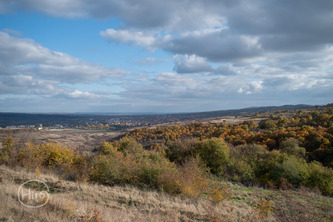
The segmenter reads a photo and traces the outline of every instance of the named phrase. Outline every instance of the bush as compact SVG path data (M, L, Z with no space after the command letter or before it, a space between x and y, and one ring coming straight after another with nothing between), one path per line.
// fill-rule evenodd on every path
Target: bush
M296 139L290 138L292 139L288 139L282 142L280 146L280 151L289 155L293 155L295 156L304 158L306 153L306 152L305 148L299 147L299 141Z
M160 172L162 173L158 176L158 180L157 181L159 185L158 188L160 190L170 194L181 194L182 192L182 174L178 169L174 168L170 169L171 170Z
M232 180L237 182L241 182L245 184L248 184L256 180L256 175L255 173L258 166L259 161L262 157L262 156L268 152L265 147L259 145L253 144L255 145L243 145L231 148L230 153L230 160L231 162L229 168L228 166L227 174L230 178Z
M142 154L144 150L141 144L139 144L136 140L132 138L125 137L121 139L120 139L118 144L117 142L113 144L114 146L118 148L118 150L122 152L126 155L127 154L136 154L134 155Z
M93 165L93 168L90 174L90 180L106 185L125 184L129 184L154 188L159 188L159 177L162 172L173 171L176 169L175 165L168 160L163 154L157 151L148 151L143 149L142 146L132 139L125 138L116 143L105 143L100 146L100 153L96 158Z
M135 164L134 160L128 157L124 157L122 153L119 152L113 155L99 155L94 161L92 170L90 172L90 181L97 182L101 184L108 185L117 185L115 184L123 185L127 183L134 183L136 174L132 172L135 170Z
M161 153L153 151L145 151L143 155L141 157L137 156L137 161L136 159L137 164L139 181L141 183L141 187L143 185L154 188L160 188L161 185L158 180L160 175L165 172L169 171L173 171L177 170L175 164L170 162L165 156L161 155Z
M92 155L83 153L85 154L76 153L70 170L64 173L67 174L64 176L68 179L76 181L86 181L89 179L89 175L92 163Z
M182 195L190 197L198 197L201 192L206 189L208 185L208 181L205 175L205 173L206 169L204 167L200 166L200 162L198 158L190 158L179 168L182 173L181 185L182 189Z
M196 198L207 188L208 184L208 180L206 176L206 169L200 165L200 162L198 158L192 158L188 159L180 166L176 168L172 168L167 171L163 171L160 175L158 180L159 186L162 190L167 192L171 194L180 194L187 197Z
M125 139L115 144L105 143L99 148L100 153L96 158L94 162L93 167L90 173L90 180L96 182L107 185L116 185L130 184L142 187L147 187L165 191L170 194L181 194L185 196L192 197L198 196L207 185L207 181L204 175L205 170L198 166L200 161L191 159L187 161L181 166L177 167L174 163L169 161L162 153L164 152L143 150L141 145L132 140Z
M105 155L109 155L113 154L118 151L119 143L118 145L117 143L118 147L114 146L114 144L107 142L105 142L97 148L97 150L100 154Z
M294 186L298 186L305 183L309 176L309 172L308 165L304 159L300 159L294 156L288 156L287 158L283 158L282 162L277 162L272 166L269 178L277 184L281 183L281 179L284 178L290 183Z
M227 171L227 175L229 178L231 180L235 182L240 182L244 184L249 184L254 181L255 181L255 171L251 166L250 164L243 160L232 159L230 166Z
M212 203L218 204L225 200L227 200L231 198L232 196L232 189L226 185L220 184L218 185L217 185L209 191L208 195L208 199L212 201L214 202Z
M315 161L309 164L309 176L305 184L310 188L319 189L323 194L328 195L333 195L333 170L322 166L321 163Z
M210 138L212 139L207 139L202 141L198 143L197 149L197 153L198 153L200 157L213 174L220 175L224 174L226 170L226 169L230 162L229 159L229 149L227 145L222 139L218 138Z
M9 162L12 157L12 154L14 150L15 142L12 136L13 135L8 134L4 136L2 140L2 147L0 147L0 164L7 163Z
M189 157L191 157L195 156L195 149L198 143L198 140L196 139L185 139L183 140L177 140L173 142L170 143L167 150L167 156L170 160L170 161L180 164L184 163Z
M270 175L272 170L277 163L282 162L285 155L281 155L281 154L279 151L275 150L268 152L261 157L258 162L257 166L255 170L256 178L263 184L267 184L269 183L271 179L271 175Z
M29 169L34 169L37 167L44 167L50 169L65 170L63 171L69 170L74 161L75 155L71 148L64 147L59 144L50 143L44 144L33 144L29 142L24 149L20 151L18 155L18 159L21 164L25 167Z

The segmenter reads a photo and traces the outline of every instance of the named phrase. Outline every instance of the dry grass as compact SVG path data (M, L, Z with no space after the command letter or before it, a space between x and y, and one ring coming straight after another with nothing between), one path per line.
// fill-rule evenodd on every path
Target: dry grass
M59 180L56 176L42 174L38 175L28 172L23 169L18 169L14 170L4 166L0 166L0 176L2 181L0 185L0 221L234 221L233 219L239 217L245 218L251 209L248 207L239 208L236 204L226 201L219 205L215 205L205 198L194 199L190 199L167 195L153 191L145 191L130 187L111 187L81 183L77 183ZM37 209L30 209L23 206L17 201L17 192L20 184L28 180L37 178L47 183L51 191L50 200L44 207Z
M68 181L64 181L55 176L47 174L28 172L22 168L12 169L2 165L0 168L0 221L52 221L56 222L67 221L282 221L283 217L278 211L270 213L267 217L259 217L261 208L265 208L267 202L261 203L263 197L269 198L273 194L278 195L277 191L269 191L257 188L248 188L232 184L224 184L231 188L233 192L231 198L218 203L209 200L205 197L200 197L196 199L190 199L177 196L172 196L159 192L146 190L142 190L132 187L123 187L115 186L111 187L84 183L77 183ZM49 202L43 208L33 209L27 208L21 205L17 199L17 192L20 184L28 180L37 178L47 183L51 193ZM332 199L320 196L315 199L317 203L324 200L331 201L326 203L326 209L333 206ZM279 201L280 204L287 200L281 194Z

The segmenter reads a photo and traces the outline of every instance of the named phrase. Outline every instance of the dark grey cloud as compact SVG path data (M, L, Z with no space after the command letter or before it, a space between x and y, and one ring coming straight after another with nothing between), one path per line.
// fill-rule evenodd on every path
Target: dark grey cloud
M16 0L8 4L8 2L4 1L0 3L0 9L4 9L1 11L8 11L18 9L30 11L39 11L50 15L74 18L80 18L89 17L105 19L106 18L121 18L124 22L123 27L141 28L145 28L149 29L154 28L162 28L171 27L174 29L185 29L190 28L203 27L210 23L220 22L220 18L212 19L212 16L207 14L205 6L206 2L201 0L185 1L171 0L167 1L145 0L141 1L131 0L125 0L121 1L115 0L64 0L60 2L51 0L33 0L29 1L23 0ZM193 19L193 13L200 17L202 23L199 23Z
M236 75L236 73L230 66L226 65L222 65L220 66L216 67L218 68L213 69L213 73L217 75L227 75L225 76L232 75Z
M193 5L181 0L178 4L189 8L191 15L177 22L170 17L169 20L169 26L161 24L158 28L154 27L156 32L153 36L147 33L154 39L149 46L163 49L178 54L195 54L201 57L205 57L211 61L224 61L238 62L241 60L252 59L258 57L266 57L273 53L279 53L283 54L296 52L315 51L321 50L328 45L333 44L333 8L332 1L328 0L313 1L309 0L282 1L270 0L258 0L250 2L244 1L239 1L232 4L224 1L210 1L201 6L204 13L200 13L193 9L198 5L200 1L194 1ZM200 24L201 19L206 16L210 16L212 23L207 22L205 26L199 27L190 26L186 29L183 25L186 21L190 20ZM169 14L171 15L177 15L183 12L175 6ZM162 28L164 33L172 32L166 39L164 34L157 37ZM181 31L175 34L176 26L182 27ZM112 37L108 40L119 41L116 37ZM207 30L217 28L217 31L206 32ZM136 26L130 23L127 25L132 28ZM129 31L132 29L124 29Z
M274 0L269 1L261 0L251 2L251 5L245 3L237 5L237 9L232 12L228 17L229 26L232 32L240 33L248 35L252 35L259 36L263 48L267 50L282 51L304 51L318 49L326 44L332 44L333 29L328 28L333 26L333 6L332 1L328 0L310 1L312 0L298 0L292 1L284 0L280 1Z
M320 0L316 1L310 0L255 0L250 2L246 0L230 1L179 0L162 1L150 0L139 1L129 0L118 1L114 0L64 0L60 2L51 0L35 0L29 1L18 0L9 2L4 0L0 4L0 12L8 11L17 9L38 11L55 16L74 18L90 17L97 18L120 18L123 22L117 31L112 33L103 32L102 36L110 41L129 42L152 49L160 48L179 54L195 54L213 61L229 61L236 62L243 59L249 59L260 56L266 56L270 52L288 52L321 50L325 45L333 43L333 4L331 0ZM219 32L203 33L205 29L223 28ZM184 33L196 30L196 34L183 35ZM167 34L171 34L171 38L163 39ZM132 34L133 38L129 39L124 36ZM147 41L149 38L156 41Z
M218 62L235 62L240 61L243 59L258 57L262 54L261 46L258 42L257 38L249 36L234 35L230 34L228 30L218 30L207 33L198 33L177 37L171 41L166 44L162 46L165 50L170 51L174 53L181 54L194 54L199 56L204 57L211 61Z

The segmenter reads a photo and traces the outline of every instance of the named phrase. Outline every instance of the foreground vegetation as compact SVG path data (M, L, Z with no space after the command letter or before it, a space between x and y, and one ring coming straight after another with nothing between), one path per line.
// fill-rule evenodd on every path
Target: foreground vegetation
M53 174L32 173L22 168L12 168L2 165L0 169L0 202L0 221L46 221L51 222L74 221L96 222L109 221L205 221L290 221L332 221L333 215L333 199L305 189L295 190L266 190L255 187L248 187L220 181L215 182L224 188L224 197L220 202L216 202L212 199L204 196L197 198L189 198L171 195L161 192L139 189L132 186L106 186L82 182L73 182L64 180ZM47 204L42 208L34 209L23 207L17 200L17 192L20 184L28 180L36 178L46 182L50 189L50 198Z
M12 204L0 209L1 216L8 210L13 217L25 215L33 220L62 221L70 220L85 221L119 221L107 213L111 208L119 215L125 215L124 206L128 215L120 218L130 220L139 215L142 220L175 220L232 221L329 221L333 219L332 212L333 179L332 158L333 130L333 110L329 106L308 112L297 111L288 116L280 112L259 123L248 121L238 125L193 123L188 125L159 127L154 129L144 128L135 130L119 140L112 142L105 142L96 148L94 153L83 153L68 147L52 143L41 144L30 141L18 142L9 134L3 138L0 156L2 189L1 200ZM51 185L53 191L52 198L61 202L52 205L52 201L36 215L25 209L20 208L13 192L28 177L40 177ZM125 190L140 193L142 199L153 192L157 199L153 205L147 205L138 200L133 200L132 196L126 197L120 208L117 204L111 204L115 190ZM191 205L191 210L181 210L181 207L169 207L175 205L179 206L187 203ZM61 198L71 198L69 210ZM177 201L167 206L163 202L165 198ZM91 207L80 211L85 202ZM87 195L88 190L99 195ZM9 167L18 169L15 171L9 170ZM7 216L0 219L7 222ZM158 212L154 211L159 203ZM51 180L49 174L55 175ZM103 196L102 191L108 193Z

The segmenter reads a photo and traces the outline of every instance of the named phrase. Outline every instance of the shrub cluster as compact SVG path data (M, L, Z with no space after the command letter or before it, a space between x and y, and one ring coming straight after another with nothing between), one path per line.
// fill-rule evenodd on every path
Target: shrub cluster
M165 151L161 149L149 150L145 150L141 144L137 143L134 139L126 138L110 143L106 142L99 146L95 155L84 154L76 152L71 148L65 147L59 144L50 143L42 144L34 144L28 141L26 144L18 146L11 136L5 136L2 142L3 146L0 150L0 164L16 165L20 165L30 170L40 173L40 169L45 169L57 173L64 179L81 180L87 180L107 185L123 185L128 184L137 186L162 190L171 194L179 194L190 197L196 197L205 190L208 185L208 180L206 174L206 169L201 165L199 160L195 157L190 157L178 164L170 161L166 156Z
M207 180L205 174L205 170L200 167L198 159L192 158L188 159L181 165L177 165L166 158L163 152L152 150L144 150L141 144L137 143L134 139L124 138L119 141L111 143L104 143L99 148L99 153L95 159L93 165L90 175L90 180L96 182L107 185L124 184L130 184L142 187L147 187L165 191L165 192L175 194L181 194L185 196L196 197L207 187Z
M190 197L196 197L207 190L209 172L221 178L248 185L257 184L279 188L285 188L305 186L313 189L317 189L326 195L333 195L333 169L324 166L317 161L307 162L305 158L305 149L300 147L298 139L286 139L280 143L279 149L269 151L266 147L256 144L251 144L234 146L225 142L222 138L192 139L177 140L164 146L153 144L150 150L144 149L142 145L132 138L126 137L114 142L106 142L99 146L95 154L84 154L76 152L72 149L58 144L49 143L43 144L35 144L28 142L24 145L17 145L12 137L9 135L3 138L0 154L0 164L19 165L31 170L47 169L60 174L64 179L81 180L87 180L107 185L123 185L128 184L146 188L151 188L164 191L171 194L178 194ZM214 194L218 199L220 195Z
M333 169L325 167L320 163L315 161L308 163L304 158L304 148L298 146L299 142L295 139L288 139L282 142L279 150L270 151L262 145L255 144L234 146L226 144L221 138L211 138L210 139L190 141L185 139L183 143L179 140L171 143L167 152L169 158L174 161L181 162L190 157L199 156L202 162L208 169L211 173L226 179L236 182L240 182L246 185L253 184L260 184L266 186L270 185L279 188L286 187L286 183L291 185L287 187L295 187L306 186L315 189L319 189L324 195L333 195Z

